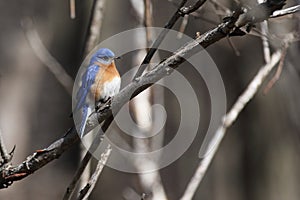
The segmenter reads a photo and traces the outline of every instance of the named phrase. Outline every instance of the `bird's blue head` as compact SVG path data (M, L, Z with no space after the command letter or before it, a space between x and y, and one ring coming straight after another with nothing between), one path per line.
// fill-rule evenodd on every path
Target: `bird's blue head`
M102 48L98 50L93 54L92 58L91 56L90 64L95 64L93 63L98 62L106 65L110 65L114 60L116 58L115 55L110 49L106 48Z

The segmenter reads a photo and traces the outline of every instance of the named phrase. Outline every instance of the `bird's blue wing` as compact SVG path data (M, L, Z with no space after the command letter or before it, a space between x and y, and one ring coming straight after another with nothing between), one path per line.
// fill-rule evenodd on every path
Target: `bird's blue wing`
M82 84L78 91L76 96L77 102L76 106L74 110L75 112L82 108L86 103L86 99L90 90L90 89L94 82L97 74L99 70L100 69L98 65L90 65L85 72L82 77Z
M90 65L85 72L82 77L82 82L81 86L78 91L76 97L77 101L76 106L74 110L74 114L75 113L81 110L80 115L76 115L80 118L77 118L79 123L79 131L80 137L83 137L85 129L87 119L92 109L87 103L87 97L90 91L91 87L94 83L98 72L100 68L96 65Z

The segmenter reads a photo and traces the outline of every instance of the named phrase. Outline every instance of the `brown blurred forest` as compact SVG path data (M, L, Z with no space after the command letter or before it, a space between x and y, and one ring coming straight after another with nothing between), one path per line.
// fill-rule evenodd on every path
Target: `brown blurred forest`
M69 1L42 0L7 1L1 0L0 5L1 14L0 23L0 126L5 143L9 150L16 144L15 154L11 163L18 164L35 150L44 148L63 135L66 130L73 125L73 121L68 117L72 109L72 98L31 48L22 23L30 17L43 43L51 54L64 68L71 77L74 79L84 57L84 48L87 36L93 0L76 1L76 19L70 19ZM300 196L300 86L300 42L293 42L288 49L282 72L279 79L266 95L262 92L267 83L275 74L276 68L267 79L258 93L242 112L235 123L229 130L193 199L232 200L298 200ZM264 63L262 42L260 37L248 34L242 37L234 37L230 39L241 55L236 54L226 38L210 46L207 50L220 70L225 86L227 98L227 108L231 107ZM61 199L80 162L80 145L78 144L67 151L62 156L23 180L15 182L9 187L0 191L0 199L10 200ZM180 199L198 164L198 154L207 126L209 101L203 80L193 79L193 72L184 63L179 69L191 82L200 100L201 119L199 132L193 143L185 153L175 162L160 170L161 180L168 199ZM90 199L124 199L129 188L139 194L145 192L141 185L137 174L124 173L105 166ZM140 23L130 0L110 0L106 2L100 41L123 31L138 27ZM218 16L212 4L206 2L199 12L199 18L190 16L184 33L193 38L197 32L203 33L221 22L223 16ZM292 32L299 33L300 27L299 13L269 21L269 31L280 38ZM175 11L178 1L152 0L153 26L162 28ZM177 125L180 113L176 112L177 101L170 92L164 91L164 105L168 114L165 130L165 141L169 141ZM126 58L118 61L119 70L122 75L130 69L134 62L134 54L129 54ZM221 3L230 9L234 7L234 1L222 0ZM270 40L271 50L279 46L279 39ZM299 1L287 1L286 7L299 4ZM179 30L181 23L180 19L172 29ZM248 6L256 5L256 1L245 1ZM161 52L160 57L164 58L165 54Z

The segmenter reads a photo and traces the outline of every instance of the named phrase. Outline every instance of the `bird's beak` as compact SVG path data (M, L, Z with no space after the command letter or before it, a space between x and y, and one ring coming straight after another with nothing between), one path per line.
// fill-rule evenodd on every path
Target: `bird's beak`
M115 60L123 58L120 56L116 56L118 57L114 57L114 61Z

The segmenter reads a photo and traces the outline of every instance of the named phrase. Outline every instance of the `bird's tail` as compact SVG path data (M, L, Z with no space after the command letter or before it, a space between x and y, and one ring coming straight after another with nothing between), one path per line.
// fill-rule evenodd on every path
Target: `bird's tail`
M85 135L85 131L87 120L89 116L91 113L91 109L86 105L84 105L82 111L82 116L80 125L79 130L80 138L84 138L82 137Z

